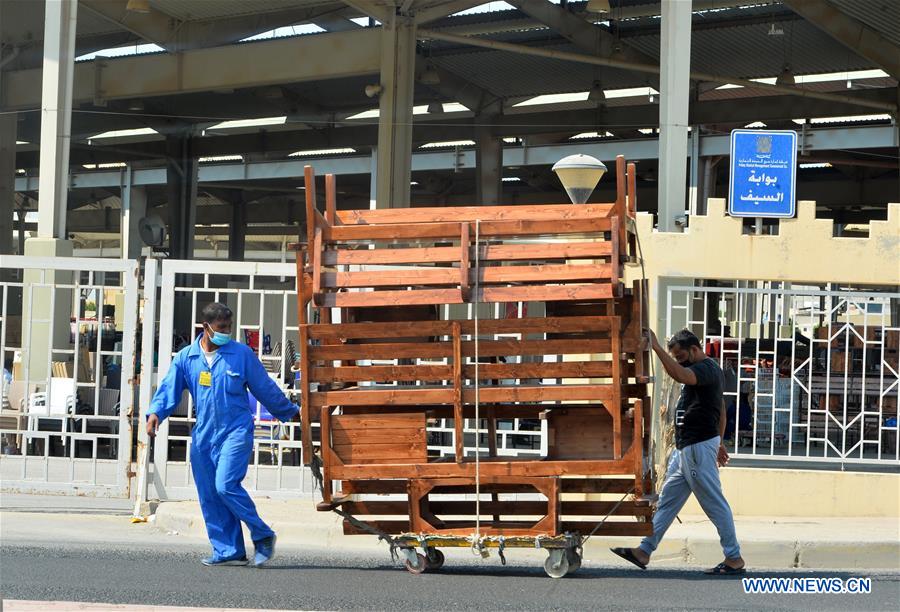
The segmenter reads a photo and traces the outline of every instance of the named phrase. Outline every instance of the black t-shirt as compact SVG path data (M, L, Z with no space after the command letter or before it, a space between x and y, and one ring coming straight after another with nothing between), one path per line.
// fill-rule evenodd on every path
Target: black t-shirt
M681 449L685 446L708 440L719 435L719 426L720 414L723 398L724 375L716 360L708 358L687 367L694 372L697 379L697 385L683 385L675 414L676 431L675 432L676 448Z

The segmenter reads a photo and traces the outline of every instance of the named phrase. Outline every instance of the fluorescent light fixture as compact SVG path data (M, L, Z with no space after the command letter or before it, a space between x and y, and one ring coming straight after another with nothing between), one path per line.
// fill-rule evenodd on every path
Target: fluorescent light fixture
M764 128L768 126L765 123L760 121L755 121L757 122L750 123L744 126L744 128Z
M509 183L516 182L521 182L521 179L518 177L504 177L500 180L503 182L511 182Z
M21 141L17 140L16 143L16 145L25 145L29 144L29 143L25 141Z
M109 162L111 163L89 164L83 164L84 169L103 169L120 168L128 166L125 162Z
M224 121L206 128L208 130L215 130L241 128L254 127L259 127L269 125L283 125L286 121L286 116L271 117L251 119L233 120Z
M104 139L109 138L117 138L148 135L158 134L157 130L148 127L142 128L110 131L101 133L90 137L88 140Z
M518 144L519 140L518 138L514 137L508 137L502 139L504 143L509 144Z
M240 155L224 155L222 156L217 156L203 157L199 158L199 162L204 163L212 162L235 161L243 161L243 157Z
M514 107L519 107L550 104L555 104L584 101L588 99L589 92L579 92L556 94L547 94L539 95L514 105Z
M421 149L442 148L446 147L469 146L474 146L476 143L472 140L460 140L456 141L451 141L433 142L425 144L420 147Z
M799 169L810 169L827 168L831 168L832 164L825 162L821 163L803 163L799 164Z
M614 135L610 132L606 131L602 133L594 131L595 132L584 132L571 137L570 136L570 140L590 139L607 137L611 137Z
M354 153L357 151L352 148L333 148L329 149L304 150L291 153L288 157L300 157L307 156L330 155Z

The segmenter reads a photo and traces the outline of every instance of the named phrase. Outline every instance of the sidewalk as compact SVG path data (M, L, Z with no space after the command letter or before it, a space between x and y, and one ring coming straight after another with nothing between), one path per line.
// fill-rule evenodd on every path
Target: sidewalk
M71 497L14 495L4 494L0 499L0 538L5 545L52 541L60 545L199 547L207 546L205 529L198 502L167 502L160 504L150 523L130 524L127 501ZM744 556L750 566L761 569L874 569L900 571L900 519L846 518L757 518L737 518L736 525ZM370 536L343 536L340 517L330 512L318 513L309 499L287 501L267 499L256 499L260 514L279 535L279 547L286 549L335 549L388 555L386 546ZM674 523L654 557L655 566L712 566L722 559L715 527L703 516L681 516L683 523ZM608 547L637 545L639 538L594 537L585 544L585 560L613 565L626 564L607 551Z
M777 569L795 568L888 569L900 571L900 519L858 518L759 518L737 518L736 527L744 558L754 567ZM316 512L310 500L287 501L262 499L256 501L260 514L278 534L280 545L304 547L351 548L369 547L376 538L365 536L343 536L340 517L330 512ZM705 516L681 516L683 523L674 523L654 556L654 565L682 565L711 566L721 561L722 554L715 528ZM161 529L199 537L205 537L204 523L197 502L166 502L157 507L155 523ZM637 545L639 538L595 537L586 542L585 559L605 563L618 562L608 551L608 547Z

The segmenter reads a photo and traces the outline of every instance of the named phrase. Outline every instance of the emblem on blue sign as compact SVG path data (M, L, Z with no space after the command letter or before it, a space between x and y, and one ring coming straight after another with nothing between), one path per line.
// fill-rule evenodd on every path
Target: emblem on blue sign
M793 131L759 130L746 130L734 130L731 134L731 148L729 196L729 215L744 217L793 217L795 213L796 153L797 134Z

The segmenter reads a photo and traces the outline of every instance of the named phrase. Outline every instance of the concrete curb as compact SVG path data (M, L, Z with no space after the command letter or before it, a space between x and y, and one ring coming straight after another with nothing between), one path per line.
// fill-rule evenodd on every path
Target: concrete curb
M836 538L786 538L773 527L768 534L764 526L745 527L738 521L738 532L752 532L741 536L742 555L752 567L771 569L861 569L900 570L900 539L883 536L869 537L864 541L848 541L844 532ZM331 513L319 513L301 503L267 501L260 506L260 513L278 534L280 544L289 548L324 548L348 550L358 550L372 547L375 538L343 536L340 517ZM682 525L681 530L708 532L708 537L691 534L681 538L673 525L671 536L664 539L654 556L654 564L662 566L712 566L722 560L721 548L713 526L698 519L684 517L689 526ZM206 530L197 502L164 502L157 509L153 523L163 531L191 537L206 538ZM618 546L635 546L638 539L619 537L593 537L586 543L584 555L587 560L606 564L620 562L607 549Z

